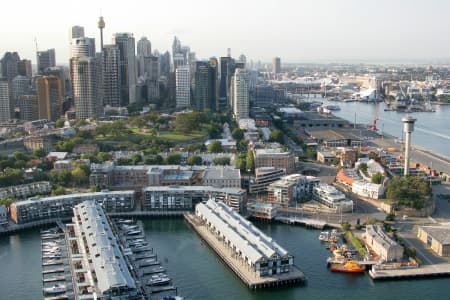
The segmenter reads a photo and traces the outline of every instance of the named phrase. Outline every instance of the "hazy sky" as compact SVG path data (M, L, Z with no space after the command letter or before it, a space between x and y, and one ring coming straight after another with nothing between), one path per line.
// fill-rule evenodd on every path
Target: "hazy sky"
M110 43L112 34L116 32L132 32L137 40L142 36L147 36L152 43L152 48L162 51L170 50L174 34L179 37L183 45L189 45L199 58L214 56L224 56L228 47L232 48L232 55L236 57L243 53L250 59L268 61L274 56L280 56L284 62L359 60L381 60L450 59L450 0L444 0L242 0L162 0L152 1L122 0L76 0L2 1L0 23L0 56L6 51L18 51L21 57L35 60L35 50L34 37L38 39L39 49L55 48L57 63L67 63L69 56L69 30L72 25L84 26L87 37L94 37L99 45L99 33L96 25L100 11L106 20L105 43Z

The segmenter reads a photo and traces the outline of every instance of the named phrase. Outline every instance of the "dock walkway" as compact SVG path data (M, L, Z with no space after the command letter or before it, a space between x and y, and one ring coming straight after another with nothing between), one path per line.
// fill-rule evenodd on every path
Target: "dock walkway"
M235 273L250 289L265 288L279 286L302 283L306 281L306 278L303 272L294 265L289 273L279 274L269 277L259 277L253 272L232 256L231 251L222 245L208 230L204 225L199 224L195 216L191 214L186 214L185 217L187 221L199 235L216 253Z
M433 277L450 276L450 263L443 263L441 264L425 265L418 268L399 269L387 270L379 270L373 269L368 272L371 278L375 280L388 279L417 278L426 277Z

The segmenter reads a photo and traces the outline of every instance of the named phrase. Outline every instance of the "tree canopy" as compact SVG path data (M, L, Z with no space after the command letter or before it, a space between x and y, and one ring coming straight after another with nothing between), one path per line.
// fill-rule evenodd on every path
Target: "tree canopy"
M423 208L427 197L430 196L432 191L430 186L427 182L420 178L415 176L405 176L403 177L397 176L390 180L387 186L386 193L387 198L394 200L397 204L418 209Z
M223 150L222 145L220 141L212 141L208 146L208 152L213 153L219 153L223 152Z

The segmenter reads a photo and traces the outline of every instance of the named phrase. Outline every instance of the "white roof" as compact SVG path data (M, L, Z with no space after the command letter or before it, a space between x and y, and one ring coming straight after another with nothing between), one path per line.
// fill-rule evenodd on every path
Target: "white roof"
M91 266L97 277L97 286L99 291L103 294L107 293L110 289L120 287L126 287L130 289L136 289L136 286L121 252L115 236L112 231L104 212L101 206L92 201L86 201L74 207L74 216L80 216L81 228L85 234L87 244L92 262Z

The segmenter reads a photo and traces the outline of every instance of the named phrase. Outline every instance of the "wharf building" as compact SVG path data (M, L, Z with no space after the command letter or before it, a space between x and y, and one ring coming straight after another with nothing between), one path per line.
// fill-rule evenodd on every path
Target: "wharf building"
M382 260L386 262L395 261L400 261L403 257L404 248L386 234L382 226L378 225L367 225L366 228L365 237L367 245L378 255L379 255Z
M321 183L313 188L313 192L312 196L313 200L314 200L328 207L333 209L337 212L349 212L353 211L353 201L347 200L345 194L336 189L335 187L330 185Z
M66 238L69 244L68 258L71 270L74 288L75 299L101 299L105 300L118 299L142 299L142 296L130 271L120 247L117 237L112 230L110 222L103 209L99 204L94 201L85 201L73 207L73 214L72 223L67 225Z
M278 244L229 207L223 203L209 200L204 204L202 203L197 204L195 211L195 215L222 244L225 247L233 250L234 256L242 262L256 277L270 277L275 275L288 273L292 270L294 263L294 257Z
M254 154L255 168L266 167L274 167L280 169L284 169L287 174L293 173L295 170L295 155L290 151L284 150L280 148L272 148L270 149L255 149Z
M283 177L279 180L272 183L267 187L268 193L268 200L271 202L278 203L283 205L287 205L295 200L310 200L313 194L314 188L319 185L320 181L318 178L311 176L307 176L299 174L292 174Z
M235 211L239 213L245 213L247 204L247 196L246 191L239 188L220 188L208 186L151 186L143 189L144 197L144 204L145 210L151 211L152 210L192 210L197 203L205 202L211 199L225 203Z
M437 255L445 257L450 257L450 226L419 226L417 235L420 240L428 247L434 251Z
M73 194L43 198L31 198L24 201L14 202L10 207L10 215L12 220L18 224L22 224L42 220L56 218L69 218L72 214L72 210L74 206L88 200L93 200L100 204L108 212L122 212L133 211L135 204L135 195L134 191L110 191L106 192L86 193Z
M364 146L368 143L366 139L362 138L361 134L361 130L357 129L345 128L320 128L309 128L305 130L306 134L313 140L317 143L324 146L329 148L344 147L357 147ZM365 137L365 130L363 133Z

